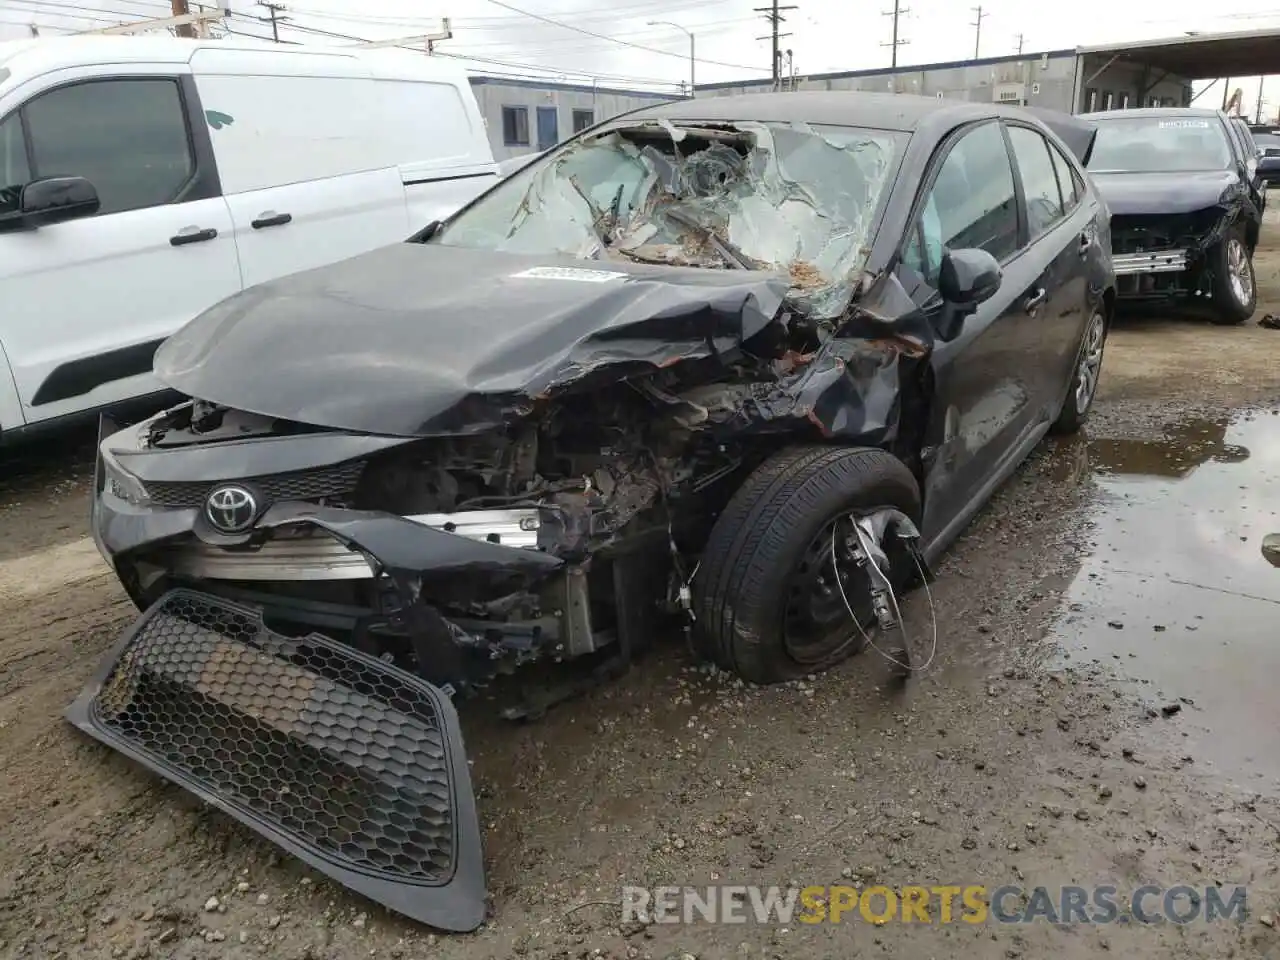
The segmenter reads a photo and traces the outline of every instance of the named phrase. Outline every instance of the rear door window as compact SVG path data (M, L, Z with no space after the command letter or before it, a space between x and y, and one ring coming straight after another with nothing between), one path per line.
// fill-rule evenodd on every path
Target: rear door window
M1033 241L1047 232L1065 215L1058 177L1050 151L1050 145L1040 133L1027 127L1009 126L1009 133L1023 188L1027 211L1029 238Z

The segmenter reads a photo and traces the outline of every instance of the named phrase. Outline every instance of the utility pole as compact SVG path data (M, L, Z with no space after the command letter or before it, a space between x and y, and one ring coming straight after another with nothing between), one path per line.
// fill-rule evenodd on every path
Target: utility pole
M909 12L909 8L900 8L900 0L894 0L894 7L892 11L886 11L883 15L892 17L892 41L888 44L881 44L881 46L890 46L892 51L891 56L891 68L897 68L898 46L906 45L909 41L899 38L899 21L901 16Z
M755 12L761 13L771 24L772 54L772 65L773 89L778 91L781 77L781 51L779 47L779 39L792 35L788 33L779 34L779 25L785 21L785 17L781 16L781 11L798 9L797 5L779 6L778 0L773 0L770 7L753 8ZM770 39L770 37L762 37L756 39Z
M31 37L36 38L40 37L38 26L33 22L29 24L29 29Z
M275 43L280 43L279 32L279 24L291 18L282 15L287 8L281 4L264 0L260 0L257 4L268 11L269 16L256 18L261 22L270 24L272 31L272 38Z
M989 15L989 13L984 13L982 5L972 8L976 14L975 20L970 25L976 28L975 38L974 59L979 59L980 55L980 46L981 26L983 19Z
M187 0L171 0L171 10L173 17L182 17L191 15ZM189 22L184 22L175 25L175 34L180 37L194 38L196 34L193 25Z
M1024 34L1020 33L1016 35L1017 43L1017 54L1022 56L1024 45Z
M1260 125L1263 111L1264 102L1263 97L1264 77L1259 77L1259 84L1255 114L1255 125Z

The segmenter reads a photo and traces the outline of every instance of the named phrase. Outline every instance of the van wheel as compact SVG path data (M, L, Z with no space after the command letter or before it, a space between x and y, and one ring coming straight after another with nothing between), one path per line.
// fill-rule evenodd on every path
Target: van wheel
M863 648L863 631L873 624L868 575L849 558L845 538L853 534L851 516L894 507L918 523L921 497L914 476L899 459L877 448L802 447L783 450L765 462L746 479L713 526L694 585L697 652L748 681L763 684L787 681L830 666Z
M1213 288L1214 310L1212 322L1219 325L1237 325L1243 323L1253 315L1256 305L1256 286L1252 260L1252 253L1245 240L1242 228L1237 225L1215 249L1213 256Z

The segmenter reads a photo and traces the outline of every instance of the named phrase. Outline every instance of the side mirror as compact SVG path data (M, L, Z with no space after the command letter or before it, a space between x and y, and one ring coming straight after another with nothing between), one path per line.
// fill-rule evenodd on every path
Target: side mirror
M945 302L964 309L973 309L994 295L999 288L1002 280L1002 274L998 263L990 253L977 247L945 251L940 265L938 290Z
M26 227L37 227L95 214L99 210L100 202L96 189L88 180L80 177L50 177L29 182L22 190L19 201L19 216Z
M1251 157L1246 160L1245 166L1247 174L1251 180L1256 176L1259 162L1257 157Z

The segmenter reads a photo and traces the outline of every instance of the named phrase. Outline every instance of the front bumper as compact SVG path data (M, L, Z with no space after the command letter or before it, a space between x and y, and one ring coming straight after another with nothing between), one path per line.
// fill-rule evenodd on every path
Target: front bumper
M187 590L174 590L146 611L108 656L66 716L77 728L205 800L342 884L406 916L446 930L472 931L485 920L485 894L479 826L457 714L443 691L376 658L319 635L291 639L267 629L258 610Z
M285 500L267 504L248 535L230 538L215 531L200 508L141 502L107 466L103 452L129 439L103 418L91 518L95 541L143 611L67 713L73 725L209 802L336 880L402 914L443 929L468 932L484 921L485 899L480 833L458 718L442 680L428 672L434 683L314 630L327 626L315 622L283 634L272 629L283 610L268 592L246 604L221 585L265 580L280 584L378 582L399 595L400 611L420 607L413 592L431 576L482 578L487 574L576 585L562 561L539 548L541 514L536 510L483 511L407 517ZM432 653L466 630L437 616L427 624ZM565 639L590 643L589 628ZM492 651L478 643L475 657ZM559 639L553 622L546 635Z

